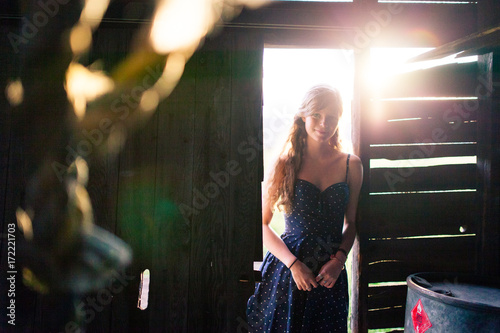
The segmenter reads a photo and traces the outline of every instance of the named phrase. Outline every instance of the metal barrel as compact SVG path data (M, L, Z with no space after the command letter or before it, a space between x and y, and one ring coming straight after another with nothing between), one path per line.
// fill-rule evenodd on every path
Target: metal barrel
M405 332L412 333L436 332L469 333L477 332L481 333L500 332L500 280L491 278L469 275L461 275L453 273L417 273L407 277L407 283L408 289L405 314Z

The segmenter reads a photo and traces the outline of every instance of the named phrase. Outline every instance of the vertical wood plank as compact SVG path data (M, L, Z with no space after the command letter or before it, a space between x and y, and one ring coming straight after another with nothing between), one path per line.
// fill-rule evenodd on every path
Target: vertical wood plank
M480 229L480 242L478 252L479 273L488 276L500 276L500 270L500 155L498 148L500 144L500 93L497 88L500 81L500 58L498 53L490 53L479 57L479 66L480 70L478 83L479 105L480 109L478 123L478 159L479 181L479 203L482 207Z
M116 232L116 216L117 202L118 180L118 161L116 156L92 154L88 157L89 177L87 188L92 204L95 225L99 226L113 234ZM99 292L93 292L81 298L79 302L80 310L85 311L93 311L93 316L86 316L84 320L85 329L92 332L110 332L112 328L111 324L112 314L112 300L105 299L104 304L100 304L96 311L89 303L89 299L97 299ZM106 287L113 297L122 292L120 282L112 279Z
M194 208L192 204L193 150L194 122L195 101L194 97L196 84L195 78L197 54L187 65L183 76L179 84L170 96L160 104L158 111L158 134L156 180L154 242L152 262L150 291L149 296L149 305L151 313L150 324L150 331L187 332L188 322L188 305L190 273L190 265L191 223Z
M130 268L123 273L126 278L125 290L116 296L113 305L113 312L112 325L113 329L123 332L148 331L149 327L149 310L142 311L137 308L138 292L141 272L146 269L151 269L151 256L153 244L155 189L157 128L157 113L155 113L143 128L129 136L126 144L120 156L119 165L117 220L116 234L131 246L133 253L133 262Z
M193 206L199 211L193 216L191 230L191 245L188 331L198 331L215 332L224 331L224 318L227 305L226 284L227 271L231 268L227 266L227 240L229 212L228 187L223 187L216 183L211 175L224 171L229 161L230 135L230 102L231 45L224 35L220 35L216 38L207 40L202 50L198 51L196 81L196 102L194 148Z
M18 191L12 191L12 173L20 169L15 167L11 158L11 154L15 154L15 150L11 149L11 108L3 92L0 96L0 231L3 235L0 239L0 277L2 282L0 285L1 298L0 296L0 305L2 309L6 309L9 301L7 297L9 288L8 284L3 282L7 280L8 240L8 224L14 223L14 207L20 203L11 200L19 200L19 194L13 197L11 196ZM14 69L14 62L15 56L6 36L10 33L18 30L3 24L0 28L0 58L3 66L8 69ZM0 90L4 92L9 80L10 70L2 70L0 73ZM0 328L9 328L8 317L4 316L0 319ZM22 325L21 319L20 324Z
M226 331L231 332L244 332L248 327L246 321L246 302L254 290L253 261L262 258L261 185L263 173L262 87L263 51L263 42L261 36L253 31L233 31L234 47L232 62L232 91L233 101L231 107L231 160L239 167L233 169L231 185L229 232L229 264L231 268L227 283L229 305L227 309L227 324Z
M134 133L129 133L124 149L118 156L109 157L103 160L92 156L88 189L94 208L96 224L115 234L131 245L134 257L132 266L124 272L116 272L111 291L113 298L110 304L106 301L98 304L94 317L87 325L89 330L99 332L147 330L149 312L136 309L141 270L151 267L151 238L154 213L156 146L156 114L152 119L145 126ZM128 53L132 37L138 27L134 25L121 26L116 23L103 23L93 36L93 45L86 59L90 63L97 61L102 65L104 70L110 72ZM99 296L99 291L82 298L87 310L92 308L88 301Z
M34 329L35 325L35 310L40 296L27 287L22 282L22 275L20 258L22 253L22 249L23 243L22 239L23 235L18 229L15 213L17 208L21 205L24 194L24 177L22 139L13 131L11 131L10 112L5 107L2 111L6 119L5 127L10 130L2 135L6 149L3 153L2 158L5 158L5 163L2 169L4 180L1 190L3 194L1 231L3 236L0 242L0 280L1 278L0 289L1 294L0 301L0 306L5 309L9 306L10 298L7 297L10 284L4 282L12 275L7 273L8 257L8 237L9 231L8 227L14 226L15 232L11 235L15 236L16 254L14 258L17 274L15 274L16 290L15 289L16 319L16 327L8 324L9 317L3 315L0 319L0 331L4 332L17 332L20 330L30 331Z
M14 49L8 38L9 33L19 33L20 21L16 20L1 20L0 29L0 60L2 64L2 70L0 74L0 88L2 92L0 98L0 229L2 235L0 242L0 297L0 308L6 309L11 299L15 299L16 310L15 327L7 322L11 319L3 314L0 319L0 331L7 332L32 331L36 326L36 309L41 297L23 284L22 271L23 236L17 227L16 210L23 203L25 188L25 158L23 149L24 141L20 133L24 124L15 124L12 118L17 109L11 106L6 99L5 89L10 79L19 77L22 69L21 63L23 54ZM15 232L10 234L15 237L15 267L17 272L15 276L15 298L8 297L10 286L6 279L11 276L8 272L8 241L14 239L8 237L10 227L14 227ZM1 312L7 314L6 310Z
M11 108L6 98L5 93L0 94L0 217L2 218L0 227L3 233L6 234L4 227L5 221L5 206L8 199L6 195L9 164L9 159L11 128ZM12 32L13 28L2 25L0 28L0 58L4 67L11 70L4 70L0 71L0 86L2 91L4 92L13 74L12 72L16 66L15 55L11 49L10 44L7 39L7 35ZM4 256L2 251L0 260L3 260ZM0 244L3 244L4 238L0 239Z
M359 54L355 54L355 75L354 100L352 112L354 129L353 138L354 153L358 155L361 159L363 167L363 182L360 194L356 223L357 229L357 238L352 251L353 262L352 279L352 298L350 307L352 314L350 324L353 332L367 332L368 328L367 320L368 310L367 300L368 298L368 281L365 273L368 268L368 261L364 259L368 244L368 232L370 224L369 218L370 214L369 197L370 180L369 176L370 156L370 147L369 134L370 124L369 109L370 101L369 90L361 73L365 73L370 62L370 54L368 49L361 49ZM355 125L358 122L359 128Z

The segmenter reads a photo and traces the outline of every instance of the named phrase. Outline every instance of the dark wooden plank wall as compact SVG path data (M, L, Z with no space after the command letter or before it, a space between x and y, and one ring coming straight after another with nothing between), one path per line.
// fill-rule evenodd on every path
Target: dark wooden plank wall
M453 41L476 31L477 12L475 3L455 5L449 4L414 3L380 3L376 0L355 0L351 3L286 1L276 1L256 11L245 11L228 24L238 26L246 26L259 29L265 33L265 42L271 45L295 47L336 47L354 50L355 54L359 55L371 47L436 47L444 43Z
M15 326L7 323L11 318L6 316L7 311L3 311L0 320L0 331L5 332L35 331L35 329L46 330L56 327L63 321L69 318L66 305L72 300L62 295L41 295L26 287L23 283L22 267L19 259L23 254L21 246L23 235L18 229L15 215L17 209L24 200L24 189L26 173L28 163L25 158L26 152L23 148L24 138L15 133L15 126L12 115L13 109L5 98L5 90L0 98L0 193L0 224L2 232L0 243L0 276L2 283L0 283L0 304L2 308L6 309L10 300L15 300ZM34 68L27 69L22 67L23 60L19 51L8 38L8 34L18 32L18 21L7 18L1 18L0 23L2 34L0 41L0 61L2 68L0 76L0 84L4 90L11 78L18 78L23 70L28 72ZM8 255L12 256L12 249L8 249L8 234L15 236L15 251L14 255L15 263L15 295L7 297L11 284L5 283L8 275ZM12 228L16 229L15 233L11 232ZM22 127L18 125L17 130ZM46 315L42 315L44 311Z
M104 217L102 223L107 224L134 249L134 263L125 274L130 280L123 292L117 293L108 308L99 313L89 326L99 331L138 331L213 332L234 331L239 327L246 327L245 301L253 290L253 263L260 240L260 184L262 177L261 120L262 94L262 44L260 36L247 31L229 29L205 41L203 48L195 53L187 65L182 79L170 97L159 105L158 110L143 128L130 136L116 164L96 165L94 182L114 189L116 198L106 207L98 202L105 198L98 191L91 191L99 210L106 209L116 212L116 217ZM116 40L127 40L131 31L113 28L96 37L96 55L118 60L127 47L116 45ZM142 311L136 308L140 273L147 268L151 270L151 280L148 309ZM104 210L97 215L107 215Z
M474 274L476 266L476 248L478 239L480 207L477 203L477 164L450 164L422 167L415 166L403 167L401 163L405 161L432 161L437 158L471 156L477 156L477 130L478 108L477 100L460 99L456 100L443 100L438 98L449 97L464 98L474 96L478 85L477 75L478 67L477 62L461 64L452 64L401 74L381 85L373 95L373 101L365 114L368 127L368 154L363 156L369 177L368 199L364 198L363 223L360 233L364 242L360 250L363 258L362 274L367 297L366 328L373 329L403 327L406 296L405 278L410 274L425 271L449 271ZM378 167L374 164L385 160L396 162L395 165Z
M129 243L134 251L134 263L124 272L117 272L110 287L84 296L76 305L88 332L232 332L246 327L245 302L254 290L253 261L261 259L261 230L262 130L261 118L262 100L262 65L263 47L262 36L254 31L227 28L207 39L187 64L182 79L169 98L160 103L156 112L142 128L129 135L120 155L103 158L96 153L87 156L90 169L88 189L93 205L96 224L116 234ZM6 234L7 222L15 223L15 211L23 198L22 146L11 139L9 109L2 93L0 121L1 129L0 212L2 216L2 233ZM58 302L69 309L70 300L41 296L23 286L19 274L17 296L17 330L32 331L45 329L61 312L53 311ZM95 36L95 43L87 63L103 58L104 70L109 71L127 54L137 24L102 24ZM151 270L149 306L146 310L138 310L137 305L140 274L146 268ZM6 31L17 31L17 25L2 24L2 64L16 70L16 57L11 51ZM5 282L6 241L2 236L2 278ZM13 74L3 70L0 78L3 86ZM7 329L6 317L2 315L1 329ZM7 292L2 282L2 307Z
M7 273L8 227L15 223L15 212L22 199L21 193L23 178L21 173L12 171L22 169L22 152L20 139L13 136L12 109L7 101L4 92L0 97L0 192L0 223L2 235L0 239L0 276L2 283L0 283L0 304L3 309L7 308L9 300L7 296L10 285L5 282L8 277ZM0 39L0 60L4 69L0 74L0 82L3 88L12 77L18 75L20 59L12 56L14 52L11 44L7 37L9 32L17 31L17 25L12 22L2 21L2 31ZM20 283L16 283L16 322L20 324L17 328L29 330L33 329L37 299L37 295L26 288ZM10 318L2 315L0 319L0 329L13 327L6 323ZM16 282L22 281L20 271L16 276ZM21 237L20 232L13 233L16 238Z

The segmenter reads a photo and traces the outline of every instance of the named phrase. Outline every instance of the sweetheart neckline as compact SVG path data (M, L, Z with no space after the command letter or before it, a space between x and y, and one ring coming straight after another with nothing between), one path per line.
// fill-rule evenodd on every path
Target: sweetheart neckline
M317 190L321 193L323 193L328 190L328 189L337 185L341 185L343 184L348 185L346 181L343 181L332 184L327 187L323 190L322 191L319 187L312 183L304 179L298 178L296 179L307 183L311 185Z

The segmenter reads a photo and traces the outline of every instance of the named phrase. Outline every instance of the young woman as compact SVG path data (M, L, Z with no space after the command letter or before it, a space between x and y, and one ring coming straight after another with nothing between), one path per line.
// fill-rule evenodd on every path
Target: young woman
M342 152L338 132L339 119L342 114L342 104L339 92L327 86L314 86L306 95L296 115L285 149L277 161L270 177L266 180L263 195L263 241L268 250L262 265L262 281L248 301L247 320L252 332L347 332L348 296L347 276L344 265L355 238L355 217L362 180L362 166L359 157ZM284 211L286 225L284 233L279 237L269 226L275 208Z

